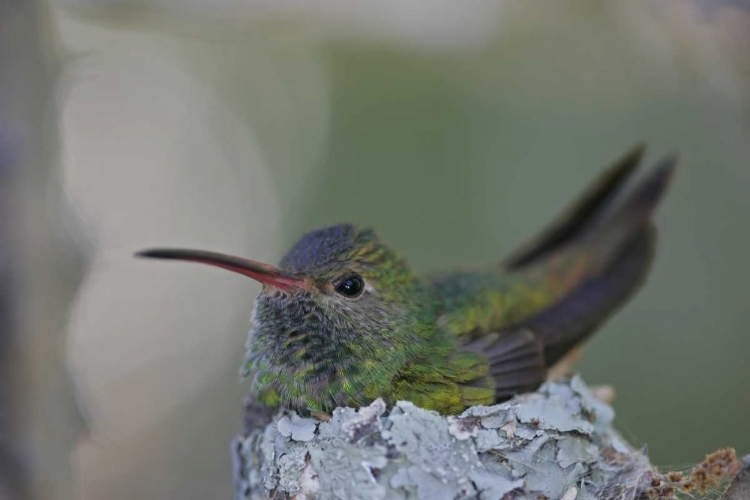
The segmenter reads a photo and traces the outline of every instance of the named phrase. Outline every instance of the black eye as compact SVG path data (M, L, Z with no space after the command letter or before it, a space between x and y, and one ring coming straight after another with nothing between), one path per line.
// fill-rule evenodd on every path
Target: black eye
M337 293L348 298L354 298L360 295L364 288L364 282L362 278L358 276L354 275L347 278L342 281L335 289Z

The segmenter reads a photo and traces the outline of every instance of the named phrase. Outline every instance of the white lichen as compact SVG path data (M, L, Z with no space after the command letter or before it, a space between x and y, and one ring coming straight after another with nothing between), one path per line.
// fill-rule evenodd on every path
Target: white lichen
M455 498L477 498L483 500L500 500L511 492L514 499L545 497L552 498L597 498L600 492L610 496L613 491L632 496L650 466L644 455L627 444L612 428L614 413L609 406L595 398L579 378L568 381L545 383L536 393L523 395L499 405L471 407L459 416L445 417L407 402L398 402L389 412L381 399L360 410L337 408L328 422L302 418L292 412L285 413L267 427L237 439L234 448L236 468L237 499L287 498L308 499L406 499L451 500Z

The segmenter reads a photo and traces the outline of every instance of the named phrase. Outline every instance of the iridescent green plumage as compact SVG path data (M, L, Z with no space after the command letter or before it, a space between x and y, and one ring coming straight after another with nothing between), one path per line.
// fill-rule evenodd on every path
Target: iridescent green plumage
M344 223L308 233L286 255L278 268L243 259L201 251L161 249L142 252L143 256L189 260L215 265L244 274L265 283L256 303L244 371L252 380L253 397L264 406L329 411L338 406L361 406L381 396L390 405L401 399L447 414L458 413L468 406L493 403L538 386L546 376L547 368L584 340L641 285L650 266L656 238L651 216L674 170L674 159L665 160L624 198L618 195L640 161L643 150L639 146L615 164L550 228L502 263L475 270L427 276L416 275L398 254L380 241L373 231Z

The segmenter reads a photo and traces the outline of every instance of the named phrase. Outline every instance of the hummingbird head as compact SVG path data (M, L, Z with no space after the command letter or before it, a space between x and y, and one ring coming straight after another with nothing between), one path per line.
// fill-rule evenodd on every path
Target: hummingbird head
M340 224L308 232L282 258L279 268L245 259L209 252L189 250L158 249L141 252L140 256L194 261L227 269L261 281L263 288L255 302L247 353L243 373L252 378L255 391L279 402L282 406L300 409L330 410L341 405L360 405L382 395L398 372L419 350L434 329L435 313L429 290L398 254L381 242L373 231L348 224Z

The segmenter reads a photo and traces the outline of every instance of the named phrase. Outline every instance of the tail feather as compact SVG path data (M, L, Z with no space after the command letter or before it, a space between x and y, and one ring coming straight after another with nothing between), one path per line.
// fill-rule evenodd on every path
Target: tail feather
M656 232L654 226L650 226L634 236L632 240L600 275L588 280L559 302L527 320L525 324L529 329L537 333L544 344L544 356L547 366L552 366L570 350L583 341L628 300L643 284L652 263L656 244Z
M523 254L510 261L511 270L524 274L527 266L533 262L528 271L534 273L541 269L554 276L555 266L569 266L573 263L584 263L586 269L577 285L554 303L494 333L475 340L466 346L487 356L498 400L537 387L546 377L546 369L589 336L636 292L644 282L653 260L657 239L652 214L663 195L676 168L676 158L672 156L661 161L653 171L618 203L611 201L637 162L625 162L608 176L609 181L603 183L598 191L576 206L572 219L558 223L555 230L548 233Z
M557 302L524 320L522 324L539 335L545 346L545 361L549 367L576 345L580 343L627 301L643 284L653 261L657 239L652 214L662 197L674 173L676 166L676 157L670 156L661 161L655 169L619 204L588 228L579 240L558 251L562 253L583 254L588 261L586 276L573 290Z
M641 143L633 147L598 178L592 184L568 209L542 232L502 262L504 266L508 271L515 271L541 261L547 256L576 239L597 219L607 206L611 204L637 169L645 151L645 144Z
M625 200L613 209L611 213L604 215L589 228L577 244L561 250L561 252L584 252L590 254L592 258L589 274L595 276L605 271L644 230L652 225L652 216L671 180L676 169L677 160L676 156L670 156L663 159L629 194Z

